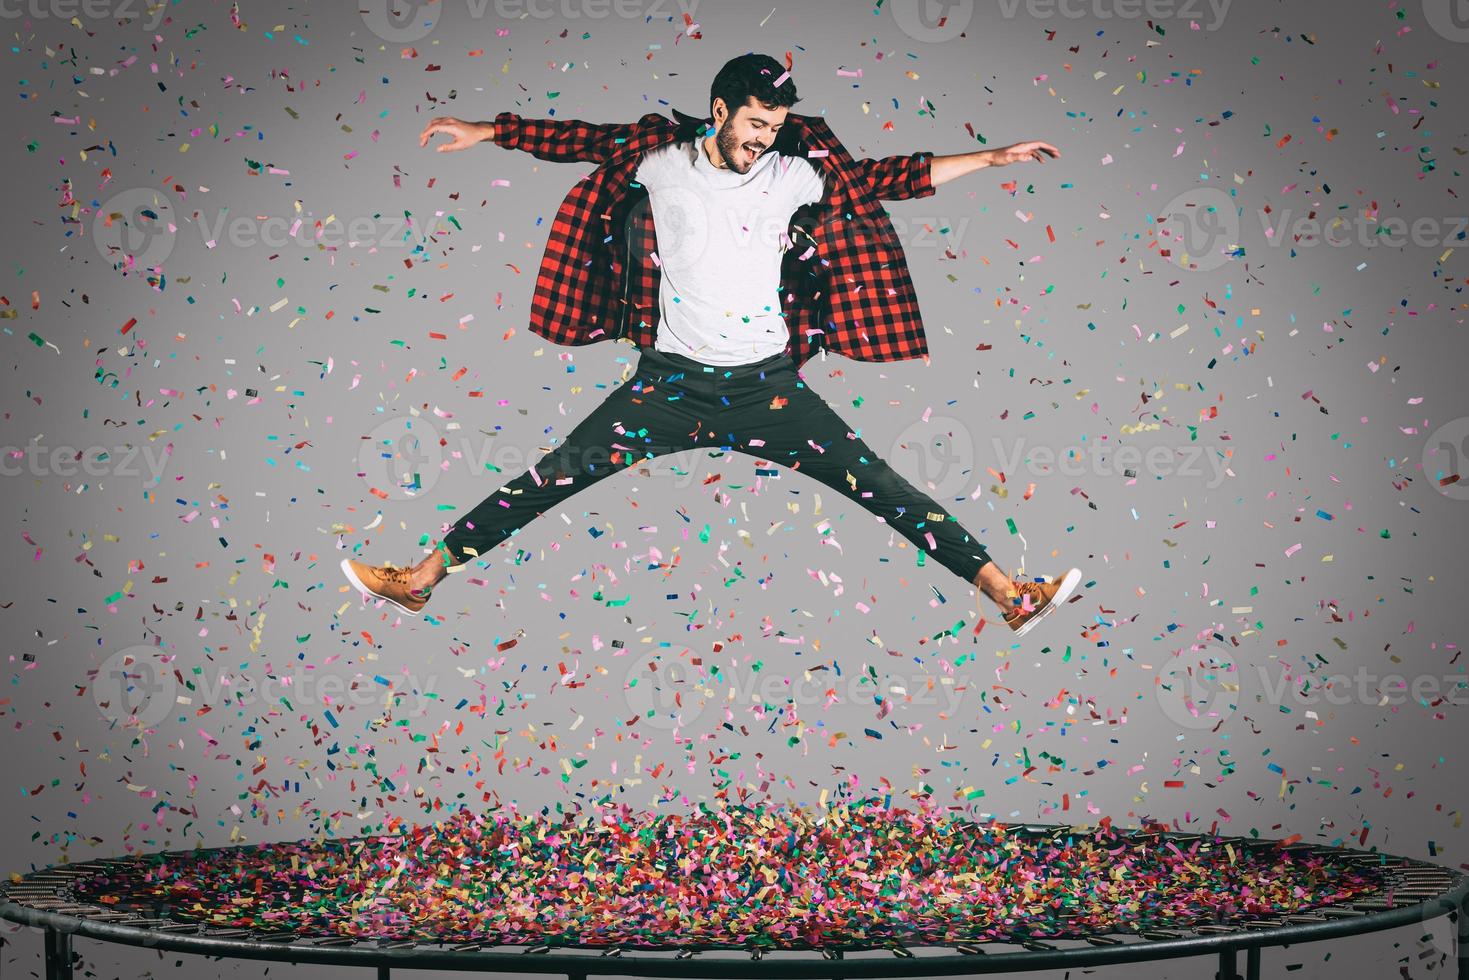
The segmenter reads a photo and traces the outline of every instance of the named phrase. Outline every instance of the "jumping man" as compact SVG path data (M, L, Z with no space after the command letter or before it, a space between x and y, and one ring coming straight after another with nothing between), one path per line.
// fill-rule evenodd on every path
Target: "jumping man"
M949 156L915 154L855 161L820 117L789 113L798 100L788 68L769 56L748 53L725 64L710 86L711 119L650 114L632 124L593 124L578 120L528 119L503 111L490 123L436 117L421 131L421 147L438 133L452 138L436 150L454 152L487 140L549 160L598 165L567 194L552 226L533 294L530 329L555 343L574 345L621 339L639 349L637 369L550 452L455 522L427 557L408 568L343 559L342 569L353 587L413 615L422 610L436 585L580 490L654 456L696 448L736 450L806 474L861 505L989 598L1016 635L1023 634L1072 595L1082 576L1076 567L1044 580L1014 580L993 562L983 546L935 501L898 475L804 381L800 366L820 349L871 362L927 357L927 346L903 252L880 201L926 197L945 182L982 168L1059 157L1056 147L1037 141Z

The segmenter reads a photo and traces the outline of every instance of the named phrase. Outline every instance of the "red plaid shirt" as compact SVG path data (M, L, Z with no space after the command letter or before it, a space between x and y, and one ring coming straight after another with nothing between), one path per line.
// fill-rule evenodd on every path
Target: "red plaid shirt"
M822 348L862 361L890 361L929 356L916 296L902 248L881 201L932 196L930 153L854 160L821 118L788 113L772 150L806 158L823 174L825 201L798 209L791 221L792 246L782 260L780 298L792 339L787 351L799 367ZM657 243L647 192L633 179L642 155L656 146L702 133L710 123L673 110L678 122L653 112L630 124L596 124L577 120L531 119L506 111L494 119L494 143L551 161L596 163L597 169L577 183L564 199L553 222L534 289L529 328L557 345L580 345L621 338L641 348L652 348L658 328L660 270L651 258Z

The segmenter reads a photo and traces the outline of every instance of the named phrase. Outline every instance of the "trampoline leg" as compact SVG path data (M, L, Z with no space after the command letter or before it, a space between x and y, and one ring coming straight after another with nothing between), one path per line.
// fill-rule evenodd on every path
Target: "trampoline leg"
M1261 976L1261 961L1262 951L1260 947L1250 947L1246 952L1246 980L1260 980Z
M47 928L44 932L44 955L46 980L72 980L73 975L72 964L72 937L70 933L63 933L55 929Z
M1457 974L1458 980L1469 980L1469 897L1466 897L1457 910Z
M377 968L377 980L390 980L390 966L381 963Z
M1237 970L1237 950L1232 949L1221 950L1219 954L1219 961L1218 980L1239 980Z

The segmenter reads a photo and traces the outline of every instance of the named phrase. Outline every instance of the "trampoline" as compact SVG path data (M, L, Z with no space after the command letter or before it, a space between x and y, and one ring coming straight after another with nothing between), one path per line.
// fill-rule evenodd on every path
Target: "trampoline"
M897 810L871 802L813 812L731 806L690 815L635 814L623 807L576 818L464 813L399 833L142 854L52 867L0 884L0 918L43 929L46 980L71 980L76 938L225 958L362 966L387 979L393 968L591 976L772 977L936 976L1115 966L1168 958L1209 956L1224 980L1259 980L1263 951L1418 924L1445 916L1457 925L1453 955L1460 980L1469 980L1469 877L1437 864L1336 846L1166 830L977 822L946 812Z

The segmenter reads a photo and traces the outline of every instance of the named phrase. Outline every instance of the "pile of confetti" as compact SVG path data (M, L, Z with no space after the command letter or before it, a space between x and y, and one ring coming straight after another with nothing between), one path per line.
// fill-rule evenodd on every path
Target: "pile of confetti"
M88 880L81 895L116 906L168 904L174 917L214 925L399 940L642 946L677 944L797 947L895 941L915 945L990 940L1075 937L1293 912L1354 898L1379 887L1375 876L1326 857L1205 837L1181 844L1156 835L1133 836L1104 826L1042 841L1018 828L951 817L938 807L904 810L868 801L825 809L736 807L684 815L636 813L624 808L555 821L540 816L465 813L393 836L298 842L141 857L118 872Z

